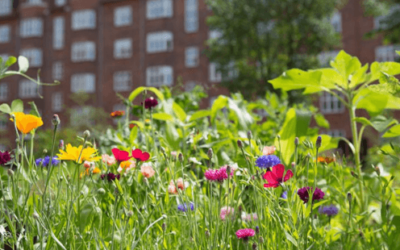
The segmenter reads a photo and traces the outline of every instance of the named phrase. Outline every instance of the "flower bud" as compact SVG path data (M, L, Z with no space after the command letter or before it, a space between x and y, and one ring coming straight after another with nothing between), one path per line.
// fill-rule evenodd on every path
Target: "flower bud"
M44 149L43 152L44 156L45 155L48 153L47 149Z
M210 234L208 230L207 231L206 229L205 234L208 239L210 236Z
M162 225L162 229L165 233L166 228L166 224L164 222Z
M54 126L58 126L60 123L60 119L58 115L56 114L54 114L52 120L52 122Z
M101 188L100 187L97 191L99 194L104 195L106 193L105 189Z
M59 149L64 150L64 142L65 141L61 140L59 142Z
M259 239L259 243L262 244L264 243L264 241L263 237L260 236Z
M322 143L322 139L321 136L318 136L316 142L316 148L320 148Z
M347 198L350 204L352 201L352 196L350 192L347 193Z
M259 229L259 226L256 226L255 231L258 235L260 231Z
M291 164L292 169L294 169L296 165L295 161L294 163L293 161Z
M131 210L127 212L127 217L132 217L133 215L133 211Z
M207 154L210 159L213 157L213 152L212 148L209 148L208 153Z
M253 132L249 131L247 133L247 137L250 141L252 138L252 133Z
M83 133L83 137L86 139L90 137L90 131L89 130L85 130Z
M358 173L357 175L354 171L351 171L351 174L353 177L358 179L359 175L358 177Z
M294 142L295 146L298 146L299 144L299 139L300 138L296 137Z
M181 153L179 153L178 158L180 162L183 162L183 154Z
M252 248L253 250L257 250L257 243L254 242L252 246Z
M8 169L7 172L7 173L11 178L14 174L14 173L12 169Z
M239 141L238 139L237 144L239 148L243 148L243 143L240 139Z
M33 218L37 220L39 218L39 214L35 211L33 213Z

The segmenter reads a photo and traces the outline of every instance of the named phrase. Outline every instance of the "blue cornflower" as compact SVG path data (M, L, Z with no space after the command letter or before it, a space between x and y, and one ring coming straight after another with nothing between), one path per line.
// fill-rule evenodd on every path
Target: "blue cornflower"
M281 198L286 199L287 199L287 191L284 191L281 196Z
M46 156L45 158L40 158L36 159L35 163L36 163L37 167L38 166L42 165L40 166L47 167L49 165L50 161L50 156ZM59 164L59 159L58 161L57 157L53 157L52 162L52 166L55 166Z
M319 213L324 214L328 216L334 216L338 214L338 208L334 205L331 205L327 206L321 206L319 209Z
M187 204L179 204L178 206L178 210L183 212L187 211ZM194 208L194 204L192 203L190 203L190 208L193 212Z
M276 155L264 155L259 157L258 157L255 163L257 167L265 169L270 168L282 162L280 160Z

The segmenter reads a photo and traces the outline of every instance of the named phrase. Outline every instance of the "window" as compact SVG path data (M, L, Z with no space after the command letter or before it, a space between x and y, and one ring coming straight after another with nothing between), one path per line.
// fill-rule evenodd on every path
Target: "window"
M33 37L38 37L42 36L43 30L43 23L41 19L39 18L27 18L29 19L24 19L21 21L20 30L20 35L22 38Z
M0 0L0 16L3 16L11 14L12 10L12 3L11 1L13 0Z
M321 67L329 67L330 65L330 61L334 60L338 54L340 52L338 51L324 51L326 52L322 52L318 55L318 59L320 63Z
M132 23L132 8L129 6L122 6L124 7L119 7L114 10L114 25L117 27L129 25Z
M93 93L95 92L95 76L94 74L86 73L81 73L83 74L78 74L72 75L71 80L71 92L76 93L78 92Z
M147 86L159 87L163 85L171 86L172 85L173 77L173 71L172 67L168 66L158 66L154 67L150 67L147 69L146 76L146 82Z
M326 132L326 134L332 137L346 137L346 132L344 130L334 129L332 130L330 130Z
M41 0L28 0L27 3L31 5L39 5L43 3Z
M220 82L222 79L222 75L220 71L218 69L218 64L216 63L210 63L209 66L209 78L210 82Z
M78 10L73 12L72 17L72 29L74 30L93 29L96 27L96 14L94 10Z
M185 51L185 63L186 67L197 67L199 63L199 49L196 47L187 47Z
M148 0L147 3L147 17L148 19L152 19L168 17L172 17L173 12L172 7L172 0Z
M400 45L390 45L386 46L380 46L375 49L375 60L379 62L394 61L399 58L399 54L398 56L395 51L400 49Z
M173 35L171 32L165 31L164 32L150 33L147 36L147 52L152 53L167 51L171 51L173 48Z
M58 6L62 6L66 4L66 0L55 0L55 5Z
M119 39L114 42L114 58L119 59L126 58L130 58L132 55L132 40L130 39Z
M1 84L0 85L0 101L6 101L8 97L8 85L7 83L3 83Z
M36 83L29 80L24 80L19 83L19 96L22 98L30 98L37 97L40 95L38 95L41 90L40 86Z
M118 72L115 72L114 75L114 86L113 84L114 91L119 92L127 91L131 90L132 84L131 72L127 71L122 71Z
M55 113L56 112L62 111L63 105L63 96L61 92L57 92L52 94L52 109Z
M76 42L72 44L71 59L74 62L93 61L95 60L96 54L96 46L94 42Z
M320 108L322 113L325 114L341 113L344 111L344 107L342 103L334 96L331 94L327 92L323 92L320 98Z
M6 43L10 41L10 26L8 25L1 25L0 28L0 43Z
M52 71L53 79L56 80L61 80L63 76L63 63L61 62L55 62L54 64L53 62Z
M53 48L56 49L60 49L64 47L64 26L65 22L63 17L57 17L53 19Z
M332 25L334 29L337 33L341 33L342 31L342 17L340 12L338 11L336 11L332 16L330 20L330 22Z
M196 0L185 0L185 31L188 32L194 32L198 31L199 26L198 7L198 1Z
M93 125L94 123L91 113L93 112L92 107L86 106L82 107L72 109L70 118L70 122L72 126L86 126ZM86 119L81 119L84 117Z
M34 67L38 67L42 66L42 51L41 49L33 48L31 49L25 49L21 51L21 55L26 57L27 58L29 62L29 66Z

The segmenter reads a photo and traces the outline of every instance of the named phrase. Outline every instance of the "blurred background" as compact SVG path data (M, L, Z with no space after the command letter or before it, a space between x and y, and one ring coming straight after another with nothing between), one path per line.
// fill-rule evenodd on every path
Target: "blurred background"
M39 73L41 81L46 83L61 82L56 86L38 86L35 82L16 76L0 80L0 103L10 103L14 99L21 99L26 103L34 101L44 119L46 128L51 128L51 118L55 112L60 116L65 140L69 137L68 129L76 131L87 127L101 129L117 124L116 120L111 119L110 112L126 109L121 97L127 97L138 86L159 87L181 99L188 109L208 108L219 94L240 93L245 100L268 99L269 92L275 92L267 81L280 75L284 70L292 68L306 69L329 66L329 62L342 49L366 63L377 61L396 61L400 28L400 8L398 0L278 0L54 0L0 0L0 57L24 55L29 60L30 68L27 74L35 79ZM321 132L333 136L351 137L348 114L335 97L327 93L310 98L295 91L288 93L276 93L286 99L288 105L304 102L314 105L331 124ZM13 128L6 115L0 118L0 150L11 149L14 140L10 135ZM260 109L258 115L267 119L267 113ZM140 99L135 104L140 105Z

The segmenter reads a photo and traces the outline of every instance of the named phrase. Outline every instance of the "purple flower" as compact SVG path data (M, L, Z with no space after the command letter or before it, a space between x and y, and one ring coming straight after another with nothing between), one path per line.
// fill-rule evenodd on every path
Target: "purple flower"
M11 157L9 152L8 151L2 152L0 150L0 165L4 165L11 160Z
M259 157L258 157L255 163L257 167L264 169L270 168L282 162L280 160L276 155L264 155Z
M286 199L287 199L287 191L285 191L281 194L281 198Z
M49 165L50 161L50 156L46 156L45 158L39 158L35 160L36 165L39 166L47 167ZM57 166L59 163L59 159L58 161L57 157L53 157L52 162L52 166Z
M99 177L103 180L106 179L110 182L115 180L116 179L120 180L118 179L120 179L120 174L115 175L115 174L110 172L106 174L103 174Z
M303 200L304 203L307 203L309 200L309 192L312 193L313 189L312 187L304 187L298 190L298 194L301 200ZM321 189L317 188L316 189L314 193L313 192L312 202L323 199L325 194Z
M179 204L178 206L178 210L183 212L187 211L187 204ZM193 212L194 208L194 205L191 201L190 206L190 208Z
M338 214L338 208L334 205L331 205L327 206L321 206L319 209L319 213L324 214L328 216L334 216Z

